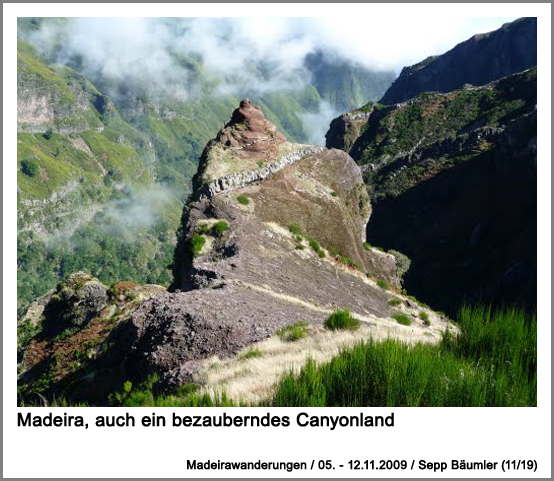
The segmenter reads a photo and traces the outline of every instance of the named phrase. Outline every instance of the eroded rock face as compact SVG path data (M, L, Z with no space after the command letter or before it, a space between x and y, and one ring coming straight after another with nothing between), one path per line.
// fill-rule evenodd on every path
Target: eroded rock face
M231 355L249 344L270 336L283 327L301 321L319 325L336 308L346 308L367 321L390 316L389 293L375 286L375 277L384 278L392 285L399 285L394 256L364 249L365 227L372 211L360 169L347 154L339 150L293 146L292 152L305 153L293 161L284 163L266 175L257 177L261 168L244 169L232 175L236 182L218 180L203 186L220 186L205 195L194 195L184 219L183 234L177 249L174 287L178 292L162 294L145 303L133 313L125 338L131 352L144 372L162 372L162 388L170 389L187 381L192 373L209 357ZM259 121L258 110L243 102L228 125L244 120L244 111ZM227 132L223 131L208 147L208 152L227 140ZM227 226L223 233L214 233L213 228L219 222ZM192 244L203 238L201 249L193 253Z

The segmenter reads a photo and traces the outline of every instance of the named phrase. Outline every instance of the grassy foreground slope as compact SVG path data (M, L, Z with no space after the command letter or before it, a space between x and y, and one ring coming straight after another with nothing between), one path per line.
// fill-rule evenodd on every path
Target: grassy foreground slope
M379 343L371 341L343 351L330 362L319 365L310 360L299 374L289 373L282 378L274 395L263 404L273 406L482 406L537 406L537 345L536 316L530 317L514 308L494 312L484 307L473 308L465 307L460 312L458 320L461 333L456 337L447 334L439 345L418 344L411 347L394 340ZM223 393L215 397L195 394L196 385L185 385L177 395L157 395L151 390L157 379L155 375L143 384L135 387L127 382L121 391L110 398L113 405L134 406L230 406L240 405L240 400L230 399Z

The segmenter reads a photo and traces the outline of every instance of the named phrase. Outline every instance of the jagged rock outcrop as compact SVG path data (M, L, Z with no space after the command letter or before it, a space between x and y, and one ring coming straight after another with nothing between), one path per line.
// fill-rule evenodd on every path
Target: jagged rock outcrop
M59 284L56 290L50 298L48 304L46 304L44 313L46 322L52 324L56 324L56 328L61 330L75 326L81 326L85 324L105 306L107 301L107 287L91 276L83 272L79 272L71 275L63 282Z
M211 356L228 356L257 341L263 340L282 328L300 321L319 327L336 308L348 309L366 325L375 327L381 336L408 338L438 339L448 322L435 315L431 328L416 320L411 326L402 326L390 317L395 311L390 302L392 292L377 285L378 280L385 281L400 299L398 271L394 256L363 245L371 207L360 169L348 154L342 151L288 143L263 116L260 110L245 100L219 135L205 149L195 183L197 189L186 208L175 258L173 292L148 289L140 297L127 285L120 295L117 285L110 289L108 306L98 307L95 318L67 339L95 338L96 351L91 361L82 364L70 374L72 398L99 402L128 379L138 381L155 372L161 376L157 388L172 391L187 382ZM22 381L25 393L33 389L38 373L43 377L54 354L62 348L55 343L47 348L35 338L29 352L40 353L24 356ZM237 183L221 183L221 189L203 189L230 175L236 175ZM53 392L63 383L61 379L49 389ZM255 148L244 153L256 138Z
M344 113L340 116L332 120L328 131L326 134L326 147L340 149L349 152L355 142L360 136L362 127L367 124L369 118L373 112L376 104L370 102L365 108L349 112Z
M395 104L414 97L421 93L430 91L447 92L461 88L465 84L480 86L495 80L527 69L537 65L537 17L525 17L504 25L498 30L483 34L478 34L463 42L444 54L427 58L423 61L410 67L405 67L401 73L379 102L385 104Z
M373 103L335 119L327 135L327 147L344 148L361 166L372 199L373 213L367 229L368 239L373 244L401 251L413 260L404 280L405 288L430 304L453 315L463 303L515 304L533 309L536 304L536 208L537 70L533 68L479 87L468 86L448 93L427 92L407 101L388 106Z

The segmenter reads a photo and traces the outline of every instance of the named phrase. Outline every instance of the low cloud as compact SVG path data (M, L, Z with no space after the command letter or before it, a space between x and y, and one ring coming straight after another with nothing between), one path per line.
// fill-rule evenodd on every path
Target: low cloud
M51 60L72 65L88 77L104 86L113 96L123 83L128 89L139 89L151 95L163 95L184 100L205 87L196 83L195 69L202 70L203 79L213 78L216 91L238 94L244 92L257 93L295 89L305 86L311 77L303 63L308 54L323 50L327 57L351 61L373 70L398 70L434 54L440 54L476 33L493 30L510 18L418 18L416 22L412 18L371 19L354 15L347 23L329 18L77 18L43 22L42 28L29 36L30 41Z
M112 231L110 233L123 235L127 231L135 232L138 229L150 229L160 218L161 214L167 205L176 201L176 196L167 187L156 184L151 187L144 189L136 190L132 190L122 197L109 202L102 212L102 218L105 223L101 228Z
M304 113L298 114L298 116L302 122L303 130L306 136L306 141L311 144L320 145L325 145L325 135L329 128L330 121L342 113L332 108L328 101L323 101L319 104L317 112L309 113Z

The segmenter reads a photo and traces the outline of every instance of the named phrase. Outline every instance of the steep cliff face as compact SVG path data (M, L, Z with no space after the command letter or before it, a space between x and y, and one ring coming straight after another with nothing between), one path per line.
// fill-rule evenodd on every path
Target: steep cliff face
M477 34L442 55L431 57L413 66L404 68L401 73L379 102L383 104L395 104L414 97L421 93L430 91L447 92L461 88L465 84L479 86L537 65L537 19L533 17L519 19L504 25L498 30L484 34Z
M175 259L173 292L164 291L157 286L116 285L108 291L108 297L93 318L87 314L84 322L65 321L72 331L62 325L53 338L40 328L50 322L40 314L51 312L50 301L38 302L26 323L31 339L22 350L21 392L28 393L42 390L46 395L56 394L63 385L67 397L104 403L108 393L119 388L126 379L139 380L154 372L160 375L159 389L173 390L189 381L216 356L232 356L248 345L272 336L279 329L302 321L319 330L333 309L349 309L363 324L365 334L381 338L390 336L412 341L437 341L448 324L447 320L401 296L394 256L364 246L365 229L371 210L360 169L348 155L341 151L289 143L265 118L261 110L245 99L221 132L205 149L189 205L185 209ZM400 311L412 316L413 322L410 326L399 325L391 316ZM234 182L219 190L205 188L232 174ZM416 319L422 309L429 313L431 325ZM83 344L95 347L89 359L81 353ZM66 286L59 286L53 298L74 299L60 294Z
M463 302L489 302L521 304L533 308L536 300L536 68L478 87L469 87L447 93L424 93L409 101L389 106L371 103L361 109L344 115L334 121L327 136L328 146L344 148L361 165L372 200L374 212L367 230L369 242L402 251L413 260L405 281L406 288L435 307L453 314Z

